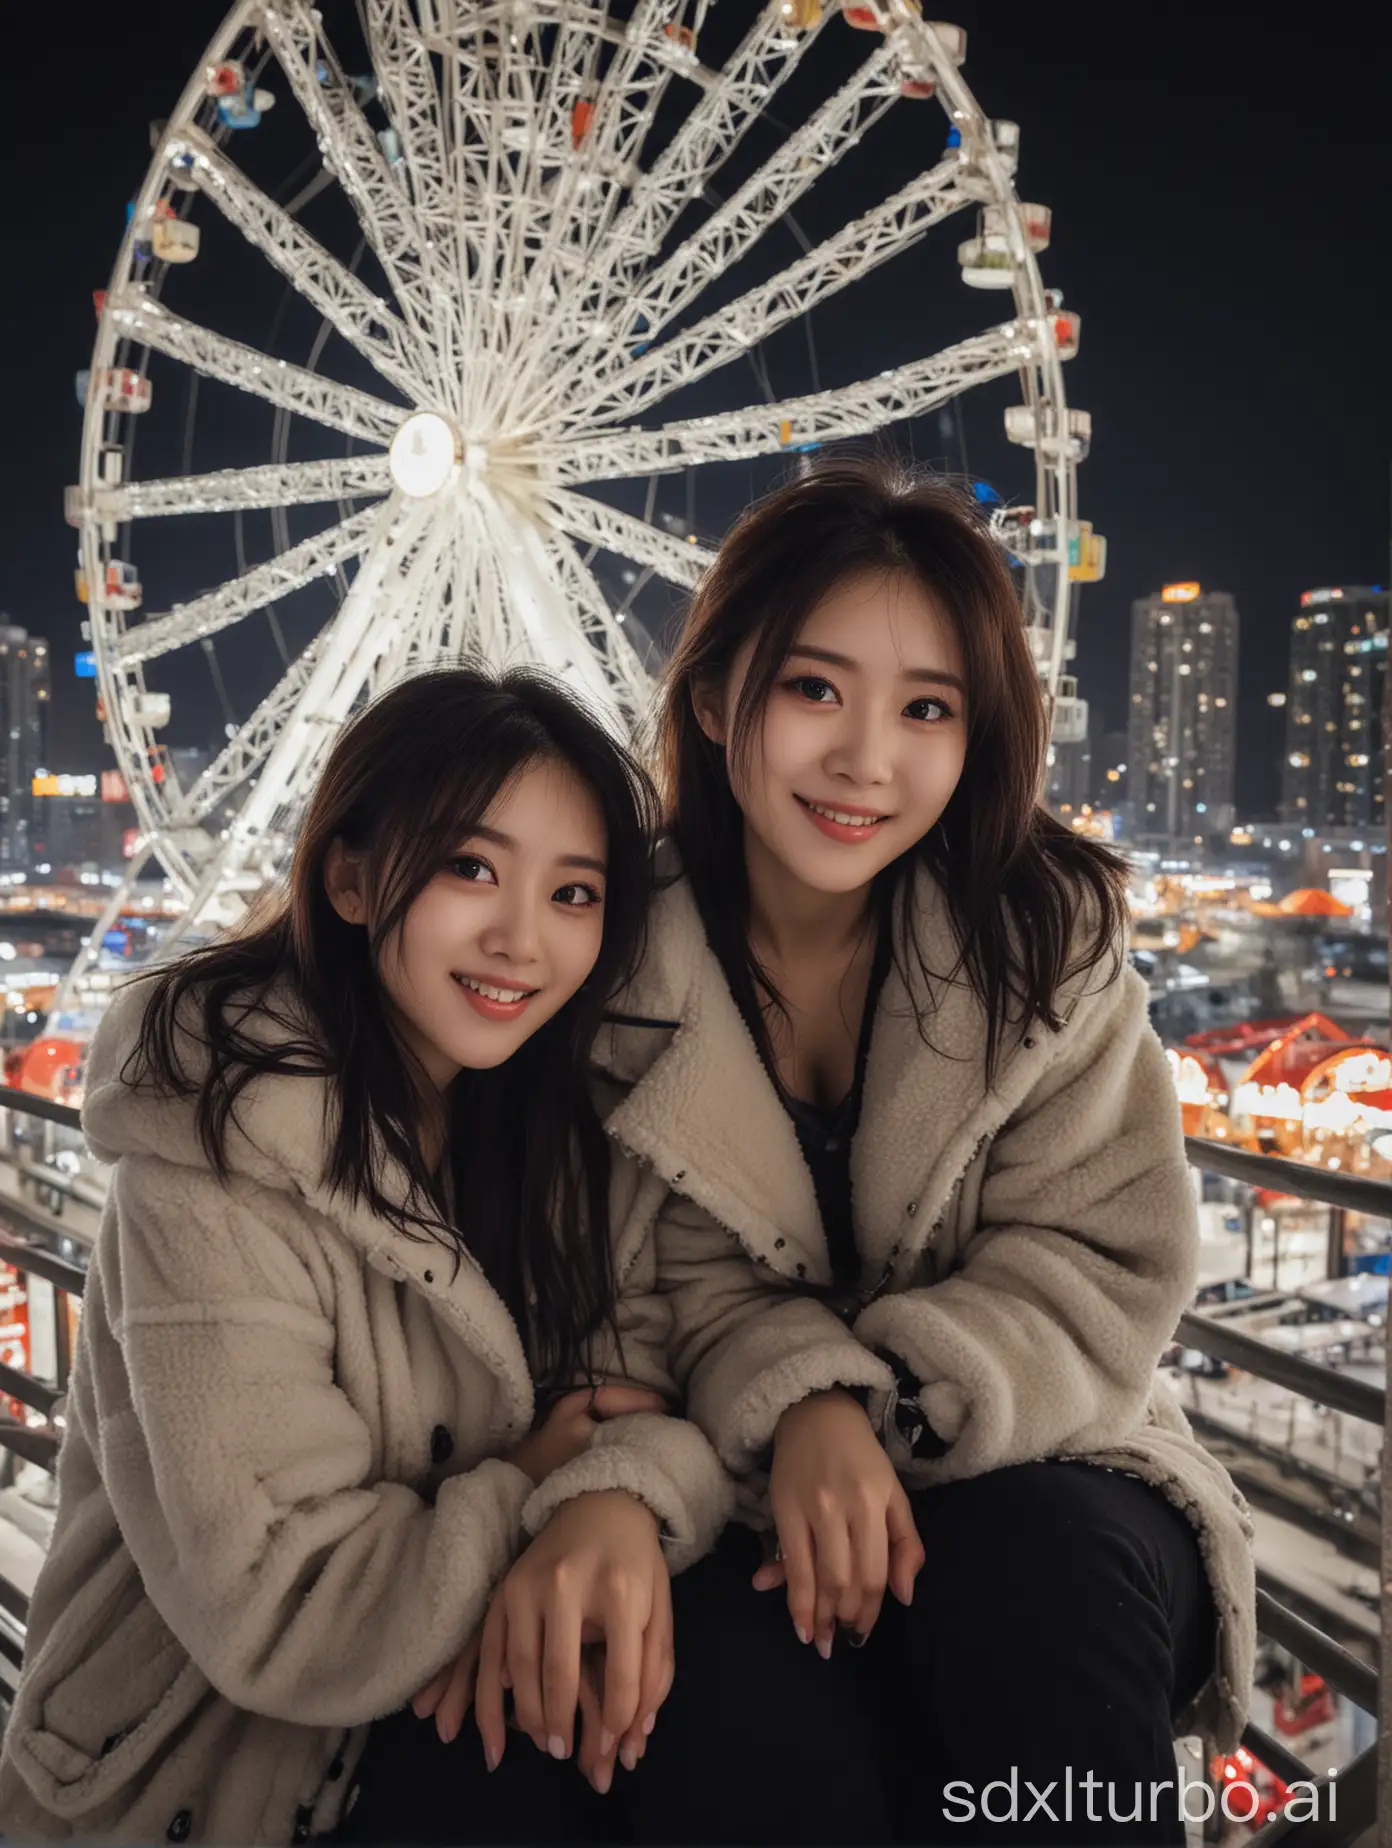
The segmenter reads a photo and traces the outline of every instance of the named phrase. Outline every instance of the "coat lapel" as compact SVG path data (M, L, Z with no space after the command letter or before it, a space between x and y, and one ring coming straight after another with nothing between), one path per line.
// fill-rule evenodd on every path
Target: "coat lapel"
M292 1192L358 1249L373 1269L422 1293L496 1378L509 1422L525 1430L532 1421L532 1382L520 1334L505 1304L472 1260L461 1259L456 1270L453 1250L430 1238L407 1239L357 1201L324 1185L323 1172L332 1105L332 1088L324 1078L283 1074L260 1076L239 1098L227 1141L231 1171L277 1192ZM90 1060L83 1127L95 1152L105 1161L145 1152L198 1170L208 1165L188 1098L159 1096L146 1086L132 1091L123 1078L147 1002L149 985L136 980L119 991L103 1021ZM294 1005L277 996L277 1010L259 1010L241 1023L271 1043L286 1036L275 1014ZM405 1179L395 1170L384 1175L385 1188L395 1200L405 1198ZM195 1024L183 1056L191 1072L198 1071L198 1030Z
M623 1014L681 1023L655 1060L633 1044L652 1027L615 1029L599 1052L603 1065L617 1076L638 1080L606 1125L617 1141L739 1237L753 1255L782 1275L829 1285L832 1272L811 1178L796 1136L706 937L685 880L663 891L654 908L648 962L620 1004Z
M689 886L683 878L660 894L651 917L648 958L618 1009L649 1024L613 1027L597 1054L603 1067L633 1087L606 1125L612 1135L667 1182L726 1226L763 1265L796 1281L830 1284L830 1262L813 1186L792 1122L783 1108L705 935ZM1041 1028L1004 1048L993 1087L984 1085L985 1022L966 978L945 979L957 961L956 937L943 895L929 874L920 872L915 891L915 936L933 980L924 980L915 951L899 939L873 1024L859 1124L851 1152L852 1199L864 1274L874 1283L910 1273L977 1150L999 1128L1055 1055L1061 1037Z

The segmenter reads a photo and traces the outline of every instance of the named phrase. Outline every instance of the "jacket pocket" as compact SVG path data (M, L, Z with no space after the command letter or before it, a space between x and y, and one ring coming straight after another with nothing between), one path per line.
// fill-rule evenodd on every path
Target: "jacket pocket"
M73 1819L106 1804L157 1759L165 1743L199 1705L218 1697L149 1601L130 1558L118 1556L99 1569L60 1615L26 1667L6 1736L6 1751L38 1801L53 1814Z

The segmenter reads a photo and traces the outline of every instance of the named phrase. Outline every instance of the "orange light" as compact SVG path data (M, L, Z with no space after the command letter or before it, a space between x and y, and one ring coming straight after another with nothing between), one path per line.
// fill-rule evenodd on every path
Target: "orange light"
M1162 602L1171 603L1185 603L1196 600L1202 594L1199 582L1187 581L1164 586L1161 593Z

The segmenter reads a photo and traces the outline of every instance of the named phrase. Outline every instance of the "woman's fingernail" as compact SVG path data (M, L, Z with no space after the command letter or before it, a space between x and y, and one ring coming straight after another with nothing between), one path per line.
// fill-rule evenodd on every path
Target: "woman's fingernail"
M634 1771L638 1762L638 1754L636 1748L630 1743L625 1743L620 1752L620 1759L626 1769L630 1772Z
M801 1625L795 1625L795 1630L799 1640L803 1645L807 1645L811 1640L809 1632Z
M868 1634L853 1630L848 1637L849 1646L854 1649L862 1649L869 1640Z
M655 1726L656 1718L656 1713L654 1712L647 1715L642 1724L642 1731L645 1736L650 1736Z
M568 1757L564 1739L558 1735L549 1735L547 1742L547 1748L551 1756L556 1759L562 1760Z
M601 1763L596 1767L592 1777L592 1786L599 1794L604 1795L609 1791L612 1779L612 1766L607 1763Z
M602 1729L600 1737L600 1756L608 1758L612 1753L615 1742L615 1736L606 1729Z
M487 1767L490 1772L495 1771L500 1760L500 1753L494 1745L485 1743L485 1756Z
M832 1653L832 1639L828 1637L819 1637L817 1641L817 1650L824 1660L830 1660Z

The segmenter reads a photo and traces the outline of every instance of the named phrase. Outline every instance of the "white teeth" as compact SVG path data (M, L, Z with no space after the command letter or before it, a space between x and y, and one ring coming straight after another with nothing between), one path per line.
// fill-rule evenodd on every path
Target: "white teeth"
M878 824L885 817L875 816L854 815L824 807L808 800L805 804L813 811L830 819L839 824L855 827L864 827Z
M463 976L454 977L461 985L472 989L484 996L501 1003L511 1003L522 999L534 992L528 989L505 989Z

